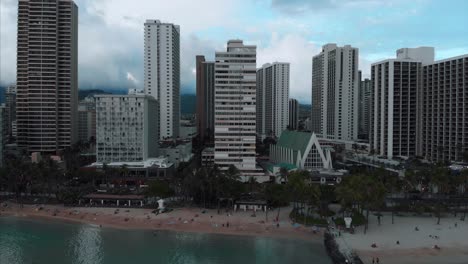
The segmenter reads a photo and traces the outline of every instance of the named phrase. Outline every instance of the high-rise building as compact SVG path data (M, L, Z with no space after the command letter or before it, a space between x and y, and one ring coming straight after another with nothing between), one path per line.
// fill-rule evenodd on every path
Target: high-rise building
M299 124L299 104L297 100L292 98L290 99L289 100L289 129L294 130L298 130Z
M468 153L468 54L464 55L433 62L423 65L422 74L422 121L421 138L423 156L430 161L462 161L464 153Z
M125 95L95 95L97 116L96 121L96 148L97 162L103 163L143 161L149 158L154 158L158 156L158 142L157 140L159 131L155 119L155 113L158 113L158 102L151 96L136 93Z
M288 116L289 84L289 63L277 62L265 64L257 70L256 111L256 122L257 136L263 140L265 137L274 137L278 138L285 129L287 128L289 115Z
M16 123L16 86L14 85L10 85L12 86L7 87L5 91L5 120L4 125L5 123L4 129L3 127L6 136L5 141L10 143L14 141L16 139L16 135L13 134L13 124Z
M94 97L87 97L79 102L78 109L78 135L79 141L84 142L89 142L91 138L96 139L96 105Z
M346 44L344 47L339 47L335 44L327 44L323 46L321 53L313 57L312 61L313 65L312 74L312 131L323 138L339 140L353 140L357 139L358 131L358 90L359 86L358 65L358 49Z
M375 63L371 66L372 97L370 127L370 146L374 153L390 158L397 157L412 157L417 155L420 151L419 147L421 138L418 136L421 128L421 90L422 80L421 76L422 62L429 62L434 60L434 49L429 47L423 47L415 49L403 49L397 50L397 59L390 59Z
M252 45L244 45L242 40L230 40L227 44L227 51L216 52L215 56L216 60L215 65L215 152L214 156L215 162L221 169L225 170L231 165L236 166L240 171L242 175L242 180L248 180L249 176L256 176L258 172L256 165L255 151L256 143L256 50L256 46Z
M358 139L369 140L369 126L370 118L371 96L371 83L370 79L366 78L362 81L361 73L359 70L359 78L360 82L359 93L359 102L358 109L359 107L358 114L359 114L358 118L359 122L358 127Z
M163 23L158 20L147 20L144 25L145 29L144 54L144 91L146 95L153 96L159 102L159 117L154 117L159 120L159 135L160 139L175 138L179 137L180 109L180 26L169 23Z
M196 107L197 130L201 140L204 142L214 142L214 70L215 63L206 61L204 56L198 55L196 58L196 96L197 100Z
M78 92L77 88L78 18L78 8L72 0L18 0L17 65L17 142L20 147L24 147L30 152L54 152L69 146L77 140L77 117L76 119Z

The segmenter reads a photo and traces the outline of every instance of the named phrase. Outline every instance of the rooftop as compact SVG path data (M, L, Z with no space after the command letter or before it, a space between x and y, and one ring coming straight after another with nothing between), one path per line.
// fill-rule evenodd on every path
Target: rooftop
M147 168L154 167L165 168L169 168L174 165L173 164L168 162L167 158L150 158L148 159L143 161L121 162L111 162L106 164L107 166L114 167L118 167L127 166L130 168ZM90 167L102 167L104 163L100 162L95 162L90 165Z
M83 196L83 198L88 199L97 199L116 200L140 200L144 199L144 196L142 195L118 195L110 194L92 193L94 194L90 194Z
M306 148L313 134L309 132L302 132L286 130L284 131L283 131L276 145L280 146L281 147L292 149L296 151L301 151L301 153L305 153Z

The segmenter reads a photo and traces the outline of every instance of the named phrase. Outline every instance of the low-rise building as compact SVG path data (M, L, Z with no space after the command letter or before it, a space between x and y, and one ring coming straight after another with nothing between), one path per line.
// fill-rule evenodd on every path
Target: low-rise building
M96 109L97 113L96 124L96 154L97 162L103 163L122 162L141 162L150 158L154 158L158 157L158 124L154 121L158 108L157 100L150 96L135 93L126 95L96 95Z
M132 178L165 178L172 177L175 169L173 163L169 162L167 158L150 158L145 160L140 161L122 162L115 162L105 163L108 168L119 169L125 168L128 172L127 177ZM103 170L104 163L100 162L96 162L92 164L87 168L93 168L99 170Z
M180 162L188 162L193 157L192 148L192 142L189 140L173 140L171 141L161 141L159 151L161 156L168 159L168 161L174 164L176 168L179 166Z
M190 140L198 135L197 128L194 123L190 120L181 120L180 123L180 129L179 127L180 133L179 138L182 139L188 139Z
M270 161L277 163L282 163L291 164L302 170L324 169L331 170L333 169L331 155L330 153L332 148L327 145L322 146L320 141L314 133L284 130L277 143L270 146Z
M210 148L208 147L204 149L203 150L201 154L201 165L204 167L210 167L214 166L214 148Z

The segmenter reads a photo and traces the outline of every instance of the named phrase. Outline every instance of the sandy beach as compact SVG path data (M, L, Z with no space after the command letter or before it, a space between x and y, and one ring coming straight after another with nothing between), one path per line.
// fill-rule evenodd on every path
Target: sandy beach
M0 216L10 216L32 218L52 219L77 222L107 227L126 229L167 230L190 232L213 233L219 234L240 235L259 236L307 240L323 243L323 232L313 232L311 227L306 227L299 225L293 225L288 216L291 208L283 208L280 213L279 220L279 228L274 220L277 214L276 210L269 212L267 222L265 222L265 212L257 212L256 217L252 217L253 211L242 211L226 213L223 209L218 215L216 209L186 208L176 209L170 212L157 215L153 214L151 209L121 208L116 212L117 208L81 207L66 207L59 205L25 205L22 209L16 203L8 203L8 207L1 207Z
M408 263L415 264L440 264L464 264L468 263L468 221L460 221L460 216L457 217L449 216L442 218L438 226L436 217L413 216L409 214L406 216L395 216L394 224L391 223L391 214L384 214L381 225L378 225L377 217L373 216L370 219L369 229L365 235L363 227L358 227L355 234L343 233L338 240L340 247L357 252L358 254L365 263L372 263L372 258L379 258L381 264L404 264ZM377 247L375 248L370 247L374 242ZM436 244L441 249L433 249Z

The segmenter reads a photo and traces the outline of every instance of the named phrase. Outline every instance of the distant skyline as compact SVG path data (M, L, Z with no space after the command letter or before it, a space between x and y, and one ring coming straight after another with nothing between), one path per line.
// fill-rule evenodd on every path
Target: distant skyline
M351 0L347 1L329 0L285 0L223 1L215 0L193 1L174 0L168 1L136 0L76 0L79 10L79 85L80 89L103 88L143 88L143 24L146 19L155 19L180 25L181 29L181 93L195 93L195 55L205 55L208 60L213 60L215 50L224 50L228 39L241 38L247 44L257 44L257 67L261 67L264 63L278 61L291 63L291 83L290 97L298 99L302 103L311 103L311 70L312 56L319 53L322 45L335 42L340 46L349 44L360 49L360 68L365 78L369 76L370 64L379 60L395 56L396 49L404 47L433 46L436 51L436 60L468 53L468 17L466 13L468 2L463 0L441 1L417 0L413 1L401 0ZM7 85L16 81L16 58L17 0L1 0L0 8L0 85Z

